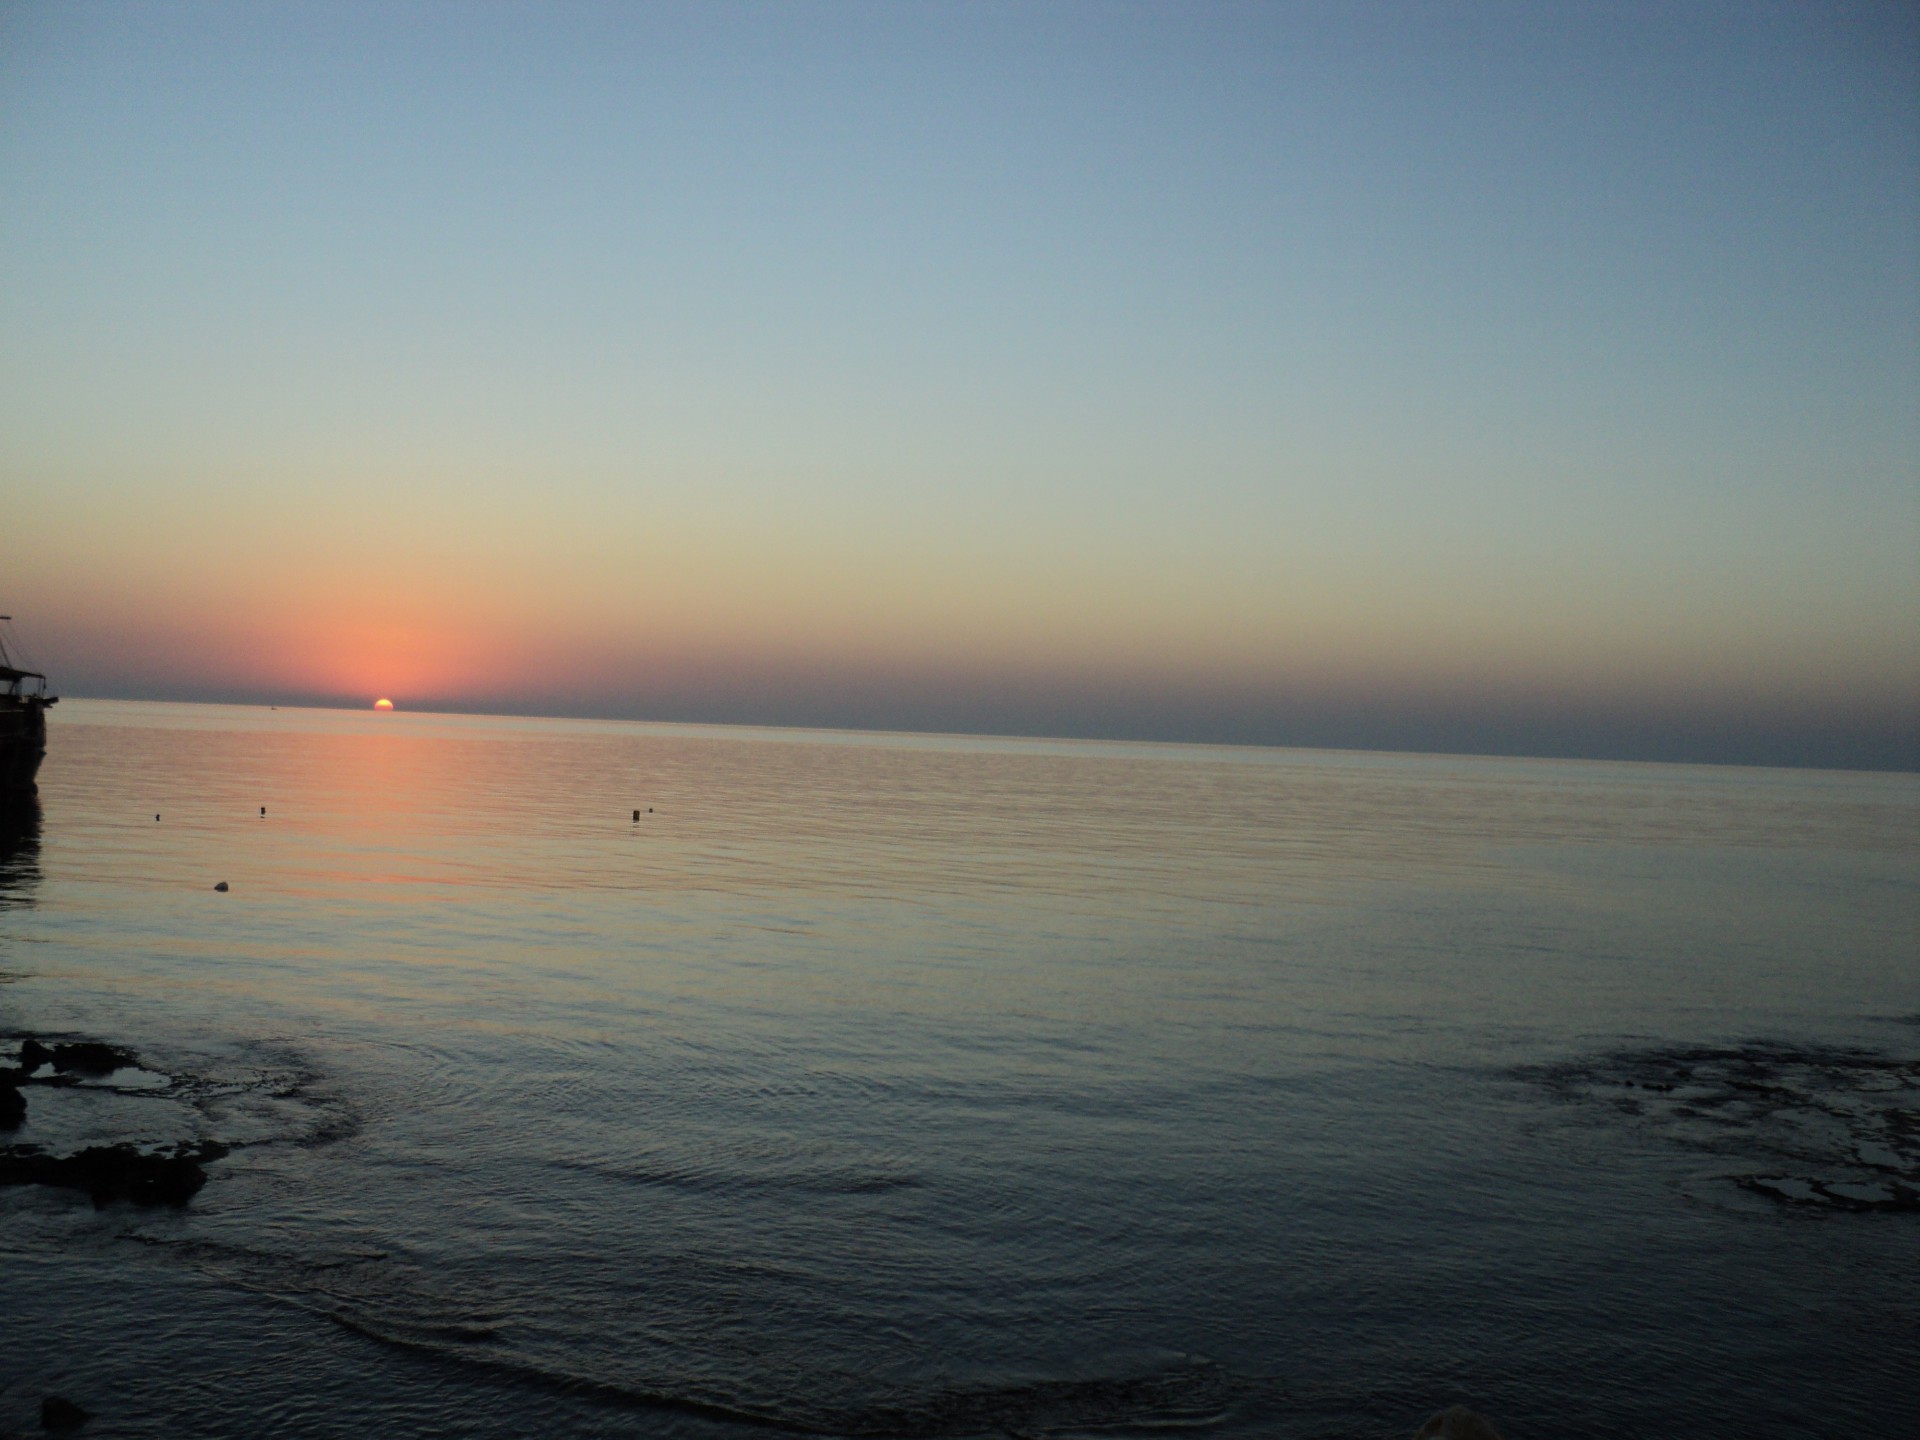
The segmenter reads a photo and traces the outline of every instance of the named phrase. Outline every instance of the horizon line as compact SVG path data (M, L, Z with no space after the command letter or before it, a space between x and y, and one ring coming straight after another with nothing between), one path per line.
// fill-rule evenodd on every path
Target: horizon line
M653 719L628 715L472 710L395 704L391 711L376 711L371 701L355 705L319 703L312 700L216 700L70 694L59 698L106 704L183 705L255 710L307 710L350 715L422 716L498 720L550 720L687 729L741 730L809 734L968 740L1002 740L1064 745L1110 745L1453 759L1498 760L1661 767L1796 771L1899 776L1920 775L1920 760L1908 767L1871 767L1836 764L1788 764L1742 760L1672 759L1591 754L1551 754L1525 751L1429 749L1355 745L1317 745L1235 740L1151 738L1111 735L1069 735L1035 732L910 729L882 726L797 724L758 721Z

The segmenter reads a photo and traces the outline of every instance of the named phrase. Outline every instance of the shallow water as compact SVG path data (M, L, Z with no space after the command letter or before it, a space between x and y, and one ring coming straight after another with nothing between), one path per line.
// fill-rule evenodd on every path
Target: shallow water
M1920 1352L1920 1214L1900 1200L1920 1179L1920 777L871 735L65 701L55 714L40 808L0 838L0 1028L14 1038L96 1038L137 1052L140 1068L65 1086L33 1085L15 1145L228 1143L189 1205L146 1208L37 1185L0 1188L0 1431L31 1429L45 1393L79 1400L100 1436L411 1435L1105 1435L1194 1427L1216 1436L1399 1435L1455 1399L1494 1415L1511 1436L1905 1435Z

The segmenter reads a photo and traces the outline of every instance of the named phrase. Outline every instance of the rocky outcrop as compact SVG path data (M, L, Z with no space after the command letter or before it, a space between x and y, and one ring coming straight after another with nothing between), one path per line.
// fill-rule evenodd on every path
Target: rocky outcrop
M51 1152L45 1144L21 1143L0 1146L0 1185L42 1185L83 1192L99 1207L119 1200L141 1206L185 1206L206 1182L205 1165L229 1154L229 1145L212 1139L161 1144L130 1139L96 1144L68 1153ZM29 1119L28 1089L35 1087L121 1095L171 1095L178 1083L177 1077L143 1072L136 1052L94 1039L59 1039L13 1032L19 1044L17 1066L0 1061L0 1132L16 1130Z
M28 1076L50 1063L58 1074L76 1076L103 1077L119 1069L138 1065L135 1053L96 1041L62 1042L49 1046L36 1039L28 1039L21 1044L20 1068Z
M50 1045L31 1037L22 1040L17 1068L0 1068L0 1130L16 1130L26 1119L27 1103L21 1087L28 1085L74 1085L85 1079L108 1077L120 1069L138 1066L135 1053L97 1041L60 1042ZM53 1073L45 1076L37 1073L50 1067Z
M119 1199L139 1205L185 1205L205 1183L204 1164L227 1155L229 1147L212 1141L146 1152L130 1144L89 1147L71 1155L51 1155L37 1146L25 1145L0 1148L0 1185L37 1184L84 1191L98 1207Z

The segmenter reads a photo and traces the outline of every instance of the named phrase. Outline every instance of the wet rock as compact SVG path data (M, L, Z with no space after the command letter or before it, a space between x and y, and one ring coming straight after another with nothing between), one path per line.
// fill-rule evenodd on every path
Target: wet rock
M88 1411L71 1401L57 1395L44 1397L41 1406L41 1424L43 1429L55 1432L69 1432L84 1426L92 1417Z
M73 1076L103 1077L119 1069L137 1066L138 1060L133 1052L96 1041L61 1042L49 1046L36 1038L22 1042L16 1083L71 1083ZM55 1073L53 1077L37 1077L36 1072L50 1065Z
M18 1087L18 1072L0 1072L0 1129L15 1129L24 1120L26 1112L26 1102Z
M51 1059L56 1071L102 1078L116 1070L137 1065L137 1056L133 1053L95 1040L56 1044L51 1049Z
M1415 1434L1414 1440L1503 1440L1501 1433L1485 1418L1461 1405L1454 1405L1428 1419Z
M228 882L220 881L213 887L216 892L224 893L228 892L230 888Z
M37 1184L83 1191L99 1206L123 1199L138 1205L185 1205L205 1183L204 1165L227 1154L229 1148L214 1141L149 1152L126 1143L89 1147L69 1156L50 1155L36 1146L12 1146L0 1151L0 1185Z
M1568 1101L1604 1105L1636 1125L1714 1157L1716 1164L1738 1163L1715 1179L1778 1204L1853 1213L1920 1211L1920 1059L1861 1049L1757 1041L1732 1047L1683 1047L1622 1050L1516 1071Z

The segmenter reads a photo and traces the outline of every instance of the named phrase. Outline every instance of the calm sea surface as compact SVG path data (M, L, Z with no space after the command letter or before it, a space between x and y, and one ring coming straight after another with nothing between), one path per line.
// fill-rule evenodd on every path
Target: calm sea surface
M871 735L66 701L54 712L40 806L0 837L0 1064L27 1038L103 1040L139 1053L141 1067L77 1086L28 1086L28 1121L0 1144L229 1142L190 1205L144 1209L39 1185L0 1188L0 1433L32 1430L48 1393L86 1406L93 1436L1115 1436L1397 1436L1457 1400L1526 1437L1911 1436L1920 1407L1920 932L1920 777Z

